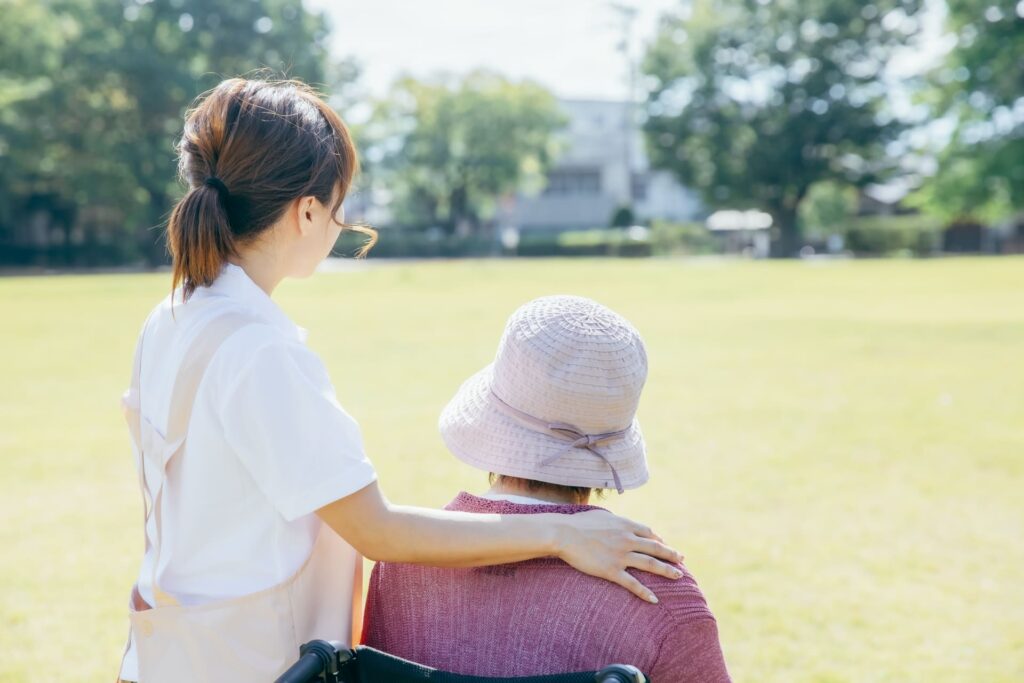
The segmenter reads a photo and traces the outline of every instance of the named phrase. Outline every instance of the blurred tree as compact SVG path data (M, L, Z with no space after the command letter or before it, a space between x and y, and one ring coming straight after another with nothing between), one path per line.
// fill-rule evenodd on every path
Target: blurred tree
M439 226L449 233L467 234L478 229L483 221L494 217L500 196L518 190L540 189L555 149L555 133L564 122L555 98L540 86L530 82L513 82L493 73L478 71L459 79L443 79L427 82L404 78L395 83L387 99L377 104L372 121L363 132L364 138L371 141L366 155L373 172L387 181L394 196L393 209L397 223L423 227Z
M885 147L903 128L886 109L887 86L881 81L893 53L918 32L918 0L814 0L737 0L721 3L698 0L663 18L643 64L652 86L645 129L653 164L674 171L682 182L698 189L711 207L758 207L772 214L778 237L772 248L776 255L792 256L800 247L798 211L812 184L830 179L858 186L883 179L894 162L885 155Z
M354 77L352 65L331 65L326 46L329 28L323 16L307 11L299 0L257 0L249 3L220 0L54 0L45 4L26 0L6 0L0 48L0 99L14 99L0 118L0 178L19 178L10 192L0 196L0 219L10 226L28 222L63 226L69 250L73 236L88 246L102 236L110 246L105 261L141 254L152 264L166 259L159 231L180 189L175 179L174 145L181 128L185 109L195 96L225 78L262 69L267 76L284 75L323 85L329 75L341 81L325 85L336 90Z
M832 181L824 181L812 185L800 206L798 218L802 234L824 238L836 234L843 235L856 213L858 196L855 188Z
M1024 208L1024 4L1016 0L947 0L947 29L955 39L955 46L932 75L930 99L938 115L950 116L958 124L951 142L938 156L937 171L910 200L946 220L978 220L989 222L1003 218Z
M613 212L610 219L610 227L630 227L636 223L632 207L628 205L619 205Z
M47 5L29 0L8 0L3 9L4 20L0 22L0 245L19 245L26 251L46 245L52 227L64 234L70 229L69 213L73 213L70 196L62 195L58 183L46 181L59 175L62 169L57 165L60 149L46 149L46 141L53 139L54 115L45 111L45 102L55 99L53 74L60 70L62 63L62 48L70 33L67 26L57 21ZM50 222L34 220L39 206L49 206Z

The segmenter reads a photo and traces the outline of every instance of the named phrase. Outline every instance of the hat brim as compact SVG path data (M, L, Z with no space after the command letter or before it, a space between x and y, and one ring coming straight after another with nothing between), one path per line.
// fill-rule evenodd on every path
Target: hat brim
M466 380L440 416L439 427L444 443L458 459L471 466L488 472L566 486L615 489L615 482L609 463L615 467L624 490L637 488L645 483L649 478L644 441L638 421L634 421L623 436L597 446L607 460L584 448L572 448L565 439L531 429L498 409L490 399L493 371L489 365ZM549 458L555 459L545 465Z

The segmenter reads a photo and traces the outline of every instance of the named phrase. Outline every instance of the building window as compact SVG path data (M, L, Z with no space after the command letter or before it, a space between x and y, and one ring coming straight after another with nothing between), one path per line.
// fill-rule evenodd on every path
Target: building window
M601 191L601 175L599 170L592 170L578 169L576 170L555 170L549 173L547 186L544 191L545 195L559 196L566 195L598 195Z

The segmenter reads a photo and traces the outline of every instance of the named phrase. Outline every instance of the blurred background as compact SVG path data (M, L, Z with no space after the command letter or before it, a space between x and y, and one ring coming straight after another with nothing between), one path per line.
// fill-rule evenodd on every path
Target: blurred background
M384 489L395 502L442 507L460 490L481 491L487 478L450 457L436 432L437 416L463 380L492 359L505 318L536 295L570 293L593 297L630 319L646 338L651 370L640 408L652 473L649 485L601 505L649 524L684 553L717 618L726 659L736 681L794 682L933 681L1024 682L1024 156L1024 0L718 0L558 0L0 0L0 520L0 682L112 680L128 631L124 605L142 553L136 476L117 402L128 381L138 326L171 286L162 229L183 187L176 179L174 147L190 102L225 76L299 77L318 85L354 130L365 167L347 200L347 216L379 228L381 239L365 261L336 257L310 280L283 283L274 296L328 366L342 404L358 419ZM346 232L335 253L350 256L363 238Z
M297 77L319 85L356 132L365 168L348 202L348 215L384 231L375 257L515 255L622 255L738 253L754 257L1024 252L1024 4L1010 0L934 0L775 2L604 2L600 0L481 2L474 0L335 2L180 0L3 0L0 33L0 266L53 268L138 267L164 264L161 226L182 189L174 177L174 144L189 102L223 78L245 73Z

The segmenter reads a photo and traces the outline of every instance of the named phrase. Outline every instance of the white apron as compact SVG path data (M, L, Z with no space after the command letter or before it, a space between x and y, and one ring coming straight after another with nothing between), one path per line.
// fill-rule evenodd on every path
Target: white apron
M255 320L240 314L226 314L211 321L188 351L174 383L166 437L143 417L138 402L140 394L140 368L144 330L136 350L131 389L124 404L126 418L140 458L138 468L144 504L144 532L151 514L155 523L155 539L146 534L146 550L155 549L152 583L156 606L149 606L133 586L129 616L139 667L139 683L226 682L272 681L297 658L300 644L317 638L351 643L361 617L361 558L352 561L352 550L335 532L322 525L310 556L295 574L280 584L249 595L187 607L160 589L157 572L161 547L161 502L167 471L186 446L187 430L197 389L213 354L230 335ZM160 454L160 481L148 506L143 454Z

